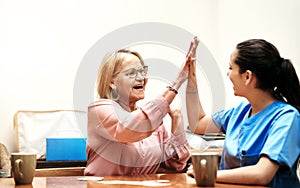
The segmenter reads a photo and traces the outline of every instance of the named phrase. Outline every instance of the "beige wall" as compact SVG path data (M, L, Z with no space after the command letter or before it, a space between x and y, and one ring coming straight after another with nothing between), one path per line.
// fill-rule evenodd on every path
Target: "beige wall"
M26 0L10 1L0 0L0 21L1 25L0 34L0 122L0 142L4 143L10 151L16 151L16 146L13 125L13 116L16 111L23 109L43 109L73 107L73 91L74 81L79 64L85 54L95 42L105 35L121 27L131 24L145 22L159 22L172 24L185 29L199 37L212 53L222 71L227 89L226 105L231 106L236 98L232 96L231 85L226 76L228 66L229 56L236 43L249 38L264 38L275 44L279 49L283 57L292 59L299 75L300 71L300 35L300 22L296 20L300 15L300 1L296 0L188 0L155 0L149 1L143 0L79 1L66 0L42 1Z

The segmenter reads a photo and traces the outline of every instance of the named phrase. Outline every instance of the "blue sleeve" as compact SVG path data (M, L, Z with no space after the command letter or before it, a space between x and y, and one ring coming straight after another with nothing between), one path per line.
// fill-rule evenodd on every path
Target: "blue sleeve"
M260 154L265 154L272 160L276 161L281 165L285 165L291 168L299 156L300 152L300 114L296 111L288 110L290 111L286 111L276 118L278 119L274 121L275 123L270 130L267 140Z
M224 133L226 133L227 126L228 125L223 123L226 122L226 119L229 119L230 116L226 112L225 110L220 110L222 111L217 112L212 115L212 119L217 126L219 130L220 130Z
M233 108L227 109L229 110L222 110L212 115L212 119L217 126L225 135L228 127L228 125L232 124L232 126L243 119L245 114L246 114L251 106L250 105L248 102L242 101L239 105Z
M222 110L213 114L212 117L212 119L217 126L219 130L220 130L224 133L226 134L226 130L227 130L228 123L232 114L234 110L233 108L231 109L230 109L226 111L227 110Z

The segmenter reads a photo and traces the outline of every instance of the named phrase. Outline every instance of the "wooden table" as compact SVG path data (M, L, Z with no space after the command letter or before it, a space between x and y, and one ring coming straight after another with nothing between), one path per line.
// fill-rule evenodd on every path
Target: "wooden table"
M182 187L184 188L197 187L194 179L189 177L184 173L179 173L175 174L154 174L150 175L128 176L104 176L103 180L98 182L94 181L79 181L78 178L84 176L69 176L47 177L35 177L31 185L15 185L13 178L0 178L0 187L3 188L87 188L110 187L124 188L133 187L149 187L151 184L151 187L155 187L155 185L159 187ZM246 186L240 185L226 184L216 183L215 187L241 188L250 187L260 187L258 186Z

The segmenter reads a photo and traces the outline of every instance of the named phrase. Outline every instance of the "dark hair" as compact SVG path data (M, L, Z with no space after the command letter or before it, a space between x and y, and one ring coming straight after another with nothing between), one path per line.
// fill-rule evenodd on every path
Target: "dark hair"
M300 111L300 87L299 80L297 76L296 72L290 60L282 58L279 53L276 47L272 44L264 40L260 39L251 39L240 43L236 47L238 52L236 57L235 62L240 68L240 73L244 73L247 69L248 70L252 71L256 76L258 80L256 87L265 90L269 90L275 98L286 102L294 106Z

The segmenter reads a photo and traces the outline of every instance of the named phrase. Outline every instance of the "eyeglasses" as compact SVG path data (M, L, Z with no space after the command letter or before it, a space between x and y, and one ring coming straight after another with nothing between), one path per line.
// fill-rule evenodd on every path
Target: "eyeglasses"
M139 69L131 68L126 70L120 71L115 73L114 75L116 75L120 73L124 72L126 76L128 76L130 78L136 78L139 72L141 76L145 77L147 74L148 70L148 66L143 66L143 67Z

